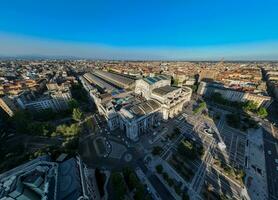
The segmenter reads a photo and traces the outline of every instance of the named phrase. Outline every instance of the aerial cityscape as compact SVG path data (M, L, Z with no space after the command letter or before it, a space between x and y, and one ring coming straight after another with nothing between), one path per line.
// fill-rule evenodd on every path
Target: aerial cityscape
M256 0L243 2L235 0L234 4L218 0L213 3L188 1L159 2L149 1L131 2L122 0L102 2L94 1L48 1L40 3L32 0L22 1L0 1L0 192L0 200L229 200L278 200L278 14L276 10L278 2ZM230 9L236 8L238 12L232 13ZM200 35L200 26L204 35ZM197 9L201 16L196 16Z

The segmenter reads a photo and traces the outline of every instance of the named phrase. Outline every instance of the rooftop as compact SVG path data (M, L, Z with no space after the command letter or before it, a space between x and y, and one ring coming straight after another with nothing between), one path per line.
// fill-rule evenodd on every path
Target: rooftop
M51 161L49 156L43 156L38 158L2 174L0 174L0 199L18 200L21 199L52 199L50 200L61 199L75 200L85 195L82 191L88 192L84 185L82 174L83 165L81 161L79 163L78 158L72 158L63 162L58 164L58 163Z
M156 88L152 91L155 95L156 94L160 96L163 96L176 90L180 88L171 86L166 85L168 86L158 87L160 88Z
M114 84L119 87L124 88L129 88L135 81L134 79L128 78L129 77L119 75L114 73L103 71L98 70L94 72L95 75L105 80Z
M134 105L130 106L126 106L125 109L129 111L134 116L139 117L150 113L154 111L160 107L160 105L157 101L153 100L148 100L141 103Z
M111 91L116 90L116 88L108 83L104 81L96 76L90 73L86 73L85 75L84 73L84 78L85 78L92 84L96 85L102 89L105 90Z
M142 79L147 82L147 83L151 85L159 81L163 80L167 80L168 78L166 76L162 75L157 75L159 76L150 77L146 77Z

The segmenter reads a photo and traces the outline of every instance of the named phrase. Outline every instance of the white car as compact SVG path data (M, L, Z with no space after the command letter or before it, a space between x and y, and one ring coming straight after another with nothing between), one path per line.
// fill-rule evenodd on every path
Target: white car
M271 155L271 151L269 150L268 149L268 154Z
M278 166L276 166L276 170L278 171Z
M277 163L278 165L278 159L275 159L275 163Z

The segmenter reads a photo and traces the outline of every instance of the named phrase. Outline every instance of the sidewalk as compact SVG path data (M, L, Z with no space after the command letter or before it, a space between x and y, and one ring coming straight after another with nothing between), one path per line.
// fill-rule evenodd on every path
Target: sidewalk
M152 197L156 200L161 200L161 198L155 189L146 176L143 171L139 168L138 167L135 171L135 172L137 176L144 185L148 185L147 186L149 190L152 195Z
M246 149L247 163L248 161L247 166L245 170L246 174L245 184L247 189L247 192L250 197L250 199L255 200L267 200L268 198L267 179L266 175L265 156L263 142L263 133L261 128L256 130L248 131L248 135L247 138L249 141L248 147Z
M109 195L107 189L108 184L110 177L111 172L109 171L105 171L106 178L104 186L104 195L102 199L104 200L108 200Z

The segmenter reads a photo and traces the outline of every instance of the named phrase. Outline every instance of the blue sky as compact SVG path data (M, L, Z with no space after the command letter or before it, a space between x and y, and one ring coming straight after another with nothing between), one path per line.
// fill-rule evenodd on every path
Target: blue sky
M45 1L31 0L1 0L0 5L0 45L0 55L23 55L72 56L92 58L125 59L216 59L224 58L231 59L278 59L278 0L272 0L161 0L80 0L76 1L66 0L49 0Z

